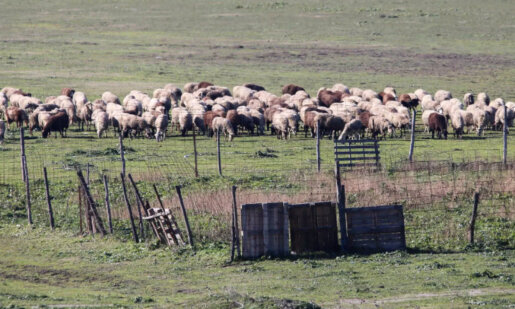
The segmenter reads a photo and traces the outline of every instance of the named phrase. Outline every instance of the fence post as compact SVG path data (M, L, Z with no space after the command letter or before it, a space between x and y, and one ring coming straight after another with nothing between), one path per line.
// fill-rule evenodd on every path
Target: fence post
M197 151L196 138L195 127L193 127L193 137L194 155L194 165L195 177L197 177L199 176L198 171Z
M415 108L413 108L412 113L411 133L411 138L409 154L409 161L412 162L413 160L413 154L415 138L415 124L416 112Z
M217 130L217 134L216 138L217 144L217 153L218 171L219 175L222 176L221 156L220 145L220 130Z
M119 141L120 153L122 164L122 172L124 178L126 174L126 164L124 156L124 151L123 140L123 136L121 131L119 134Z
M469 238L470 244L474 244L474 235L475 223L477 215L477 210L479 202L479 192L476 191L474 194L474 204L473 211L470 223L470 231Z
M237 257L239 258L241 257L240 242L239 228L238 219L237 205L236 194L237 186L232 186L233 209L234 223L234 232L233 236L236 247Z
M106 232L103 223L102 219L98 213L96 206L96 204L89 190L88 186L85 181L81 170L77 168L77 175L81 184L84 193L86 198L86 202L89 208L90 213L88 213L88 217L93 217L95 221L97 230L101 233L102 236L105 236Z
M317 171L320 172L321 165L320 152L320 120L317 121L316 140L316 147L317 165Z
M84 234L83 233L83 219L82 200L82 191L80 183L78 186L78 197L79 215L79 221L80 235Z
M24 130L23 126L21 127L20 128L20 151L21 151L20 155L21 165L22 181L26 182L25 181L25 167L24 158L26 158L25 151L24 134Z
M104 173L103 178L105 193L105 204L107 212L108 224L110 233L113 234L112 217L110 203L109 199L109 195L108 180L106 175Z
M184 204L181 192L181 187L180 185L175 187L179 198L180 204L184 218L187 230L189 242L192 247L194 246L194 244L191 230L187 214Z
M123 192L124 197L126 205L128 209L131 225L132 232L133 234L133 238L136 243L140 242L138 236L134 222L134 218L132 212L131 207L127 194L126 186L125 182L125 178L123 173L120 174L122 184Z
M45 186L46 192L46 197L48 209L49 218L51 229L54 230L55 228L54 218L53 213L51 202L51 198L50 197L48 180L47 175L47 170L45 166L43 169Z
M507 107L505 103L504 106L504 116L503 135L503 162L505 166L507 163L507 136L508 132L507 119Z
M26 194L26 206L28 223L31 225L33 224L31 208L30 184L26 159L25 155L24 157L23 155L22 160L23 170L25 182Z
M345 186L341 185L341 181L340 172L338 167L338 163L336 162L335 168L336 186L337 194L338 210L339 214L340 236L341 240L340 241L340 245L342 250L344 250L347 244L346 226L345 207L346 207L345 202Z

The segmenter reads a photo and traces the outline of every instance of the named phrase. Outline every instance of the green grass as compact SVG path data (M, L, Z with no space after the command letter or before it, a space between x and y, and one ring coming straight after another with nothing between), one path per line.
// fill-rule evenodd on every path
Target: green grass
M193 253L192 249L158 249L153 242L133 246L118 179L121 165L115 138L97 140L92 132L69 131L69 139L41 139L39 131L26 142L33 201L35 228L25 228L25 197L20 175L18 131L8 131L6 142L0 148L0 308L58 304L112 305L116 307L280 307L288 304L309 309L311 301L323 307L377 307L428 307L509 307L515 302L513 283L513 195L509 191L481 201L477 229L478 246L466 246L466 231L470 215L471 196L442 197L425 211L412 211L417 201L405 201L409 251L384 254L250 261L227 265L229 232L227 208L207 213L202 204L212 199L213 204L230 198L229 187L236 183L240 199L294 197L317 200L334 196L332 142L325 138L321 143L322 175L316 175L315 141L300 135L286 142L272 137L240 137L222 144L223 177L217 176L215 141L198 136L199 179L194 177L191 135L185 138L173 135L160 144L152 140L125 140L128 172L134 174L144 197L154 201L151 184L156 184L168 205L176 207L174 185L183 185L198 246ZM286 83L302 84L313 96L318 88L342 82L346 85L379 90L393 85L400 94L422 88L431 92L446 88L459 98L466 92L487 91L492 98L502 97L507 101L515 101L515 33L511 23L514 4L509 1L354 1L254 1L250 0L192 1L6 1L0 11L0 86L17 86L41 98L59 93L62 86L84 91L92 102L108 89L121 97L134 88L150 93L170 81L181 86L186 82L206 80L229 87L247 82L259 83L275 94ZM91 164L91 187L98 202L104 197L100 174L109 174L115 215L115 235L104 239L78 236L77 182L73 166ZM418 131L414 157L416 161L441 160L457 163L479 160L498 161L503 157L501 132L487 131L483 138L468 134L462 139L434 140ZM400 180L397 168L405 163L408 154L409 138L381 140L381 162L387 177L382 190ZM58 231L48 233L42 167L48 167ZM367 192L348 191L349 206L359 205ZM515 137L511 133L508 140L509 160L515 159ZM458 174L464 178L482 177L478 171ZM424 181L424 172L409 176ZM428 176L433 179L451 177L447 174ZM500 217L497 212L503 209L512 214ZM136 203L129 189L131 203Z

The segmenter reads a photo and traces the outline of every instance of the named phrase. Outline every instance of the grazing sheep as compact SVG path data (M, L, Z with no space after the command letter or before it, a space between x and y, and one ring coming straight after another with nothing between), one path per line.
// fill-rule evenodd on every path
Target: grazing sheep
M446 90L437 90L434 96L434 102L435 100L438 104L439 103L445 100L449 100L452 99L452 93Z
M186 84L185 84L183 88L185 92L189 93L193 93L194 91L198 89L198 84L200 83L195 82L191 82Z
M42 132L42 136L43 138L47 138L48 136L52 131L60 133L61 137L65 137L66 130L68 129L70 120L69 119L68 113L66 111L60 110L60 111L50 117L48 121L44 127ZM57 135L55 135L55 138L57 138Z
M114 103L107 103L106 106L105 111L110 115L112 115L116 113L123 113L124 111L123 105L122 107L121 105Z
M72 101L75 105L78 111L79 110L88 102L88 101L86 96L84 92L77 91L73 94Z
M280 113L275 113L273 116L272 123L272 127L273 127L278 139L285 139L285 140L290 138L290 132L288 119L287 115L284 114L279 112Z
M464 103L466 107L467 106L474 104L474 95L471 93L466 93L464 96L463 103Z
M79 124L79 129L84 130L84 125L85 123L87 128L89 131L89 125L92 119L91 115L93 111L91 103L87 103L80 108L77 113L77 117Z
M338 138L338 140L344 140L352 138L353 139L360 139L361 135L364 131L364 127L360 120L356 119L353 119L353 120L346 124L343 131L342 132Z
M149 130L148 124L142 117L131 114L126 113L122 113L119 122L120 129L124 137L128 136L131 138L139 134L140 133L144 132L146 137L151 137L150 128Z
M282 94L288 94L293 95L298 91L305 91L305 89L303 87L292 84L287 84L289 85L285 85L282 89Z
M438 113L431 113L429 116L429 130L432 135L433 140L435 131L437 132L437 135L440 140L441 138L443 133L445 139L447 139L447 122L446 118L442 115Z
M473 125L475 129L478 136L481 136L486 125L487 121L487 117L486 112L477 106L477 104L473 104L475 105L470 105L467 107L467 111L471 113L472 113L473 119Z
M393 94L382 92L381 91L378 95L378 97L382 102L384 104L389 101L394 101L396 100L396 96L393 95Z
M367 101L370 101L375 98L377 99L378 97L378 93L370 89L367 89L363 91L361 96L362 96L363 99Z
M480 106L485 106L489 105L490 101L490 99L487 93L483 92L479 93L478 93L476 102L473 104Z
M136 99L129 99L124 106L124 108L125 112L131 114L139 116L141 116L143 109L142 102Z
M156 117L155 122L156 133L155 134L156 140L157 142L164 141L164 140L166 136L166 132L168 124L168 116L164 114L161 114Z
M18 128L22 126L24 122L27 127L28 125L28 116L25 110L19 108L14 106L9 106L6 110L4 116L8 126L9 127L12 122L15 122Z
M349 89L349 93L353 96L355 96L362 97L363 91L362 89L355 87Z
M405 107L411 110L411 109L415 109L418 105L419 104L419 100L418 97L413 97L409 94L401 94L399 98L399 102Z
M326 133L328 133L330 138L334 140L339 134L340 132L344 130L345 124L344 120L341 117L333 115L327 115L327 117L324 117L323 121L324 121L321 125L323 130L321 135L323 136Z
M453 110L451 114L450 115L451 125L453 128L454 132L454 136L457 138L462 138L463 132L464 134L465 120L460 110Z
M98 138L101 138L103 133L105 132L107 138L107 131L109 123L109 117L107 113L101 110L95 110L95 111L92 116L92 119L94 122Z
M93 111L98 110L106 111L107 106L105 102L104 101L100 99L97 99L93 101L92 106Z
M103 93L101 97L104 102L109 103L113 103L120 104L120 101L118 97L114 94L111 92L107 91Z
M197 85L197 89L196 90L209 87L210 86L211 86L215 85L209 82L203 81L201 82Z
M75 91L74 89L70 88L62 88L61 93L61 95L64 95L70 98L71 99L73 98Z
M367 129L371 134L372 138L376 138L379 134L380 135L385 139L386 139L386 134L393 134L393 126L385 117L381 116L370 116L368 120L368 125Z
M265 119L263 113L259 112L259 111L251 108L249 112L253 120L255 125L258 129L257 128L258 135L264 135L265 123Z
M427 95L431 95L428 92L422 89L419 89L415 90L414 94L416 95L420 102L421 100L422 102L423 97Z
M233 94L235 98L240 99L244 101L247 101L251 99L256 92L256 91L251 89L244 86L235 86L233 89Z
M383 91L385 94L389 94L395 98L396 99L397 99L397 95L396 90L392 87L385 87Z
M181 131L181 136L186 136L186 132L193 129L193 120L192 116L186 108L182 107L172 108L172 115L171 120L172 130L174 126L179 130Z
M434 110L426 110L424 111L423 112L421 118L424 125L424 132L429 132L429 118L431 114L436 113L438 113Z
M350 91L348 87L346 85L339 83L335 84L334 84L332 88L330 90L334 92L339 91L345 94L346 94L350 95Z
M435 111L439 108L440 104L440 103L431 99L431 96L427 95L423 98L421 105L422 109L422 111L432 110Z
M257 91L255 92L261 91L265 91L265 88L262 86L250 83L246 83L248 84L244 84L243 86L252 90Z
M37 128L42 130L47 123L51 116L55 115L58 111L58 109L57 108L51 111L47 111L37 108L29 117L29 132L32 136L33 130Z
M339 91L333 91L325 89L319 91L317 97L320 105L327 106L325 107L330 107L333 103L337 103L342 101L343 92Z
M8 98L6 99L10 99L11 96L16 93L21 94L23 93L21 89L12 87L4 87L0 92L6 94L4 95Z
M498 108L496 113L495 116L495 128L500 129L504 128L505 113L505 109L503 105L502 107ZM507 108L506 109L506 119L507 127L509 127L513 126L513 124L515 116L515 112L513 109Z
M5 131L6 131L5 123L4 121L0 119L0 145L2 145L4 140Z
M219 117L215 117L212 122L212 127L214 132L214 136L217 137L219 133L223 133L226 140L228 136L228 141L232 141L235 135L235 132L232 123L226 118Z
M77 121L77 117L75 105L72 103L71 99L67 98L69 99L58 101L58 105L59 105L61 109L65 110L68 116L69 121L69 125L71 125Z

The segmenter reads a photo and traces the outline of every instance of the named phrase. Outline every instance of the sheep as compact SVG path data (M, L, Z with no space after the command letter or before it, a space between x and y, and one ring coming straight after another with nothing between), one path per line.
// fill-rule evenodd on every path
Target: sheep
M505 110L504 106L503 106L496 110L497 111L495 115L495 127L500 129L504 127L505 121L504 123L505 117L506 114L506 120L507 127L513 126L513 124L515 116L515 111L506 107L506 112L505 114Z
M289 109L284 109L284 110L280 112L285 115L287 117L288 121L288 127L290 131L295 136L298 130L298 122L300 118L298 113L296 111Z
M275 113L273 116L272 122L272 126L277 135L278 140L279 139L286 139L290 138L290 131L288 119L287 115L279 112L280 113Z
M6 94L4 95L8 98L6 99L10 99L11 96L16 93L21 94L23 93L21 89L12 87L4 87L0 92Z
M111 92L107 91L103 93L101 97L104 102L109 103L113 103L120 104L120 101L118 97L114 94Z
M446 90L437 90L434 96L434 102L435 100L438 104L439 103L445 100L449 100L452 99L452 93Z
M14 106L9 106L6 110L4 116L8 126L9 127L12 122L15 122L18 128L22 126L24 122L27 127L28 125L28 116L25 110L19 108Z
M392 87L385 87L383 91L385 94L389 94L395 98L396 99L397 99L397 95L396 90Z
M350 95L350 91L348 87L346 85L339 83L335 84L334 84L332 88L330 90L334 92L339 91L345 94Z
M65 110L68 116L69 121L69 125L71 125L77 121L76 110L75 106L72 102L71 99L67 98L69 99L65 99L58 101L58 105L59 105L61 109Z
M122 113L120 119L119 123L120 129L124 137L128 136L131 138L136 135L137 135L141 132L145 132L146 137L150 137L150 129L148 128L148 124L142 117L131 114L126 113Z
M442 111L442 114L447 118L445 119L450 119L451 115L451 112L455 109L461 109L463 108L463 104L458 100L456 99L452 99L450 100L445 100L440 103L440 107Z
M365 100L370 101L374 98L378 98L378 93L370 89L367 89L362 92L362 98Z
M4 113L8 106L8 100L6 94L2 92L0 92L0 115L2 115Z
M473 114L473 125L476 130L477 135L480 136L482 135L484 127L485 127L487 120L487 116L485 111L480 108L475 104L474 105L470 105L467 107L467 111Z
M339 91L334 91L324 89L319 91L317 97L320 105L327 106L325 107L330 107L332 103L337 103L342 101L343 92Z
M88 103L84 105L79 109L78 108L77 116L79 124L79 128L80 130L82 125L82 130L84 130L84 123L85 125L86 123L87 129L89 129L89 125L92 118L91 116L93 111L92 108L92 103Z
M88 102L88 101L86 96L84 92L77 91L73 93L72 101L75 105L78 111L79 110Z
M363 90L359 88L355 87L349 89L349 93L353 96L363 97L362 96Z
M36 109L29 117L29 132L32 136L33 130L37 128L42 130L52 115L54 115L57 113L58 109L56 109L52 111L47 111L39 109Z
M139 116L141 116L143 109L142 102L136 99L129 99L124 106L124 108L125 112L131 114Z
M416 95L420 102L421 100L422 102L422 98L427 95L431 95L428 92L423 89L419 89L415 90L414 94Z
M203 81L199 83L197 87L197 89L206 88L210 86L213 86L213 83L207 82L205 81Z
M255 125L257 128L258 135L264 135L265 123L265 119L263 113L259 112L259 111L251 108L249 112L253 120Z
M250 83L248 83L243 85L244 87L248 88L257 92L258 91L265 91L265 88L262 86Z
M120 105L115 103L107 103L106 106L105 110L109 115L113 115L115 113L123 113L124 111L123 106Z
M6 129L5 124L5 122L4 121L0 119L0 145L2 145L4 141L4 137Z
M94 114L92 116L95 126L98 138L101 138L103 132L106 132L106 138L107 136L107 131L109 123L109 117L107 113L101 110L95 110Z
M435 131L437 132L437 135L440 140L441 138L443 133L445 139L447 139L447 122L446 118L442 115L438 113L431 113L429 116L429 129L432 135L433 140Z
M289 85L285 85L282 89L282 94L288 94L293 95L298 91L305 91L305 89L303 87L292 84L287 84Z
M151 128L154 128L155 126L156 117L161 113L151 112L143 112L141 116L147 123Z
M453 110L450 115L451 125L453 128L454 132L454 136L457 138L462 138L463 132L464 134L465 120L460 110Z
M440 104L439 102L430 99L432 98L428 95L426 95L423 99L421 104L422 110L423 111L431 110L435 111L439 108Z
M176 107L179 99L181 97L182 93L181 89L175 85L173 84L167 84L162 88L171 91L172 96L171 98L174 105L174 107ZM141 98L140 99L141 101Z
M207 128L207 133L208 137L211 137L213 133L213 126L212 124L215 117L219 117L226 118L219 115L212 111L206 111L203 116L204 122L205 127Z
M177 107L172 109L171 125L174 126L180 130L182 136L186 136L187 131L192 129L193 127L193 120L192 116L188 111L186 108L181 107Z
M389 101L393 101L396 100L396 96L392 95L393 94L382 92L381 91L378 95L378 97L382 102L384 104Z
M265 110L266 106L263 102L257 99L252 99L247 103L247 107L252 110L256 110L262 113Z
M234 97L246 101L250 100L256 92L256 91L246 87L242 86L235 86L233 89L233 93Z
M228 141L232 141L235 136L235 132L232 124L227 118L219 117L215 117L212 122L213 132L214 130L214 136L217 137L219 133L223 133L225 137L226 140L228 135Z
M191 83L186 83L183 88L185 92L189 93L193 93L194 91L198 89L198 84L200 83L194 82L189 82Z
M43 138L47 138L49 134L53 131L59 132L61 136L61 137L65 137L66 131L68 129L70 120L67 112L63 110L58 111L56 114L51 116L46 124L43 128L42 135ZM55 138L57 138L57 134L56 133Z
M421 118L424 125L424 132L429 132L429 118L431 114L436 113L438 113L434 110L426 110L424 111L423 112Z
M351 138L355 138L360 139L362 132L363 134L364 127L360 120L357 119L353 119L353 120L346 124L342 132L338 138L338 140L345 140Z
M485 106L489 105L490 101L490 99L487 93L483 92L479 93L478 93L476 102L473 104L480 106Z
M466 107L467 106L474 104L474 95L471 93L466 93L464 96L463 103L464 103Z
M417 96L413 97L409 94L401 94L399 98L399 101L402 105L403 106L411 110L411 109L415 109L418 105L419 104L419 100Z
M157 142L164 141L164 140L166 136L166 132L168 124L168 116L164 114L161 114L156 117L155 122L156 133L155 134L156 140Z
M70 98L71 99L73 98L75 91L74 89L70 88L62 88L61 93L61 95L64 95Z
M100 99L97 99L93 101L92 106L93 111L98 110L106 111L107 106L105 102L104 101ZM118 104L113 104L116 105Z
M339 132L343 131L345 124L344 120L341 117L333 115L329 115L323 119L325 121L324 122L320 124L323 126L324 133L323 131L322 135L326 132L328 132L331 139L335 139Z
M383 139L386 139L386 134L392 134L393 132L393 126L390 121L388 121L385 117L381 116L374 116L374 115L369 117L368 121L368 125L367 129L371 134L372 138L376 138L378 134L382 135Z

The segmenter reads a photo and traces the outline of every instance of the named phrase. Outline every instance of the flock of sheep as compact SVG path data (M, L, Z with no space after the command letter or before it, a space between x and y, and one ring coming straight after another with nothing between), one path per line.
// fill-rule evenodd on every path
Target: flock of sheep
M423 113L422 120L427 131L447 138L449 120L456 137L460 138L464 132L473 129L480 136L485 128L495 129L503 126L506 118L508 126L512 126L515 115L515 102L505 102L500 98L491 101L486 93L478 93L476 101L471 93L464 94L463 102L453 97L449 91L439 90L433 96L420 88L413 93L397 95L395 88L389 87L378 93L369 89L349 88L342 84L336 84L331 88L319 88L316 98L312 98L302 87L291 84L283 87L281 96L274 95L255 83L236 86L231 91L225 87L216 86L208 82L186 83L182 90L171 83L153 91L152 96L134 89L121 100L111 92L104 92L100 98L90 102L85 93L68 88L62 88L61 95L47 97L44 102L17 88L5 87L0 91L0 111L8 125L12 123L29 126L31 135L34 129L41 130L44 139L52 132L59 132L63 137L71 125L77 124L80 130L94 125L99 138L106 134L111 126L114 133L132 137L143 136L161 141L175 129L183 136L195 129L209 136L222 134L230 140L243 131L253 134L264 134L268 129L279 138L286 139L297 133L301 121L306 137L309 131L312 137L318 132L338 139L359 138L368 133L372 138L401 135L411 126L410 111L420 105ZM2 142L5 130L5 122L0 119L0 142Z

